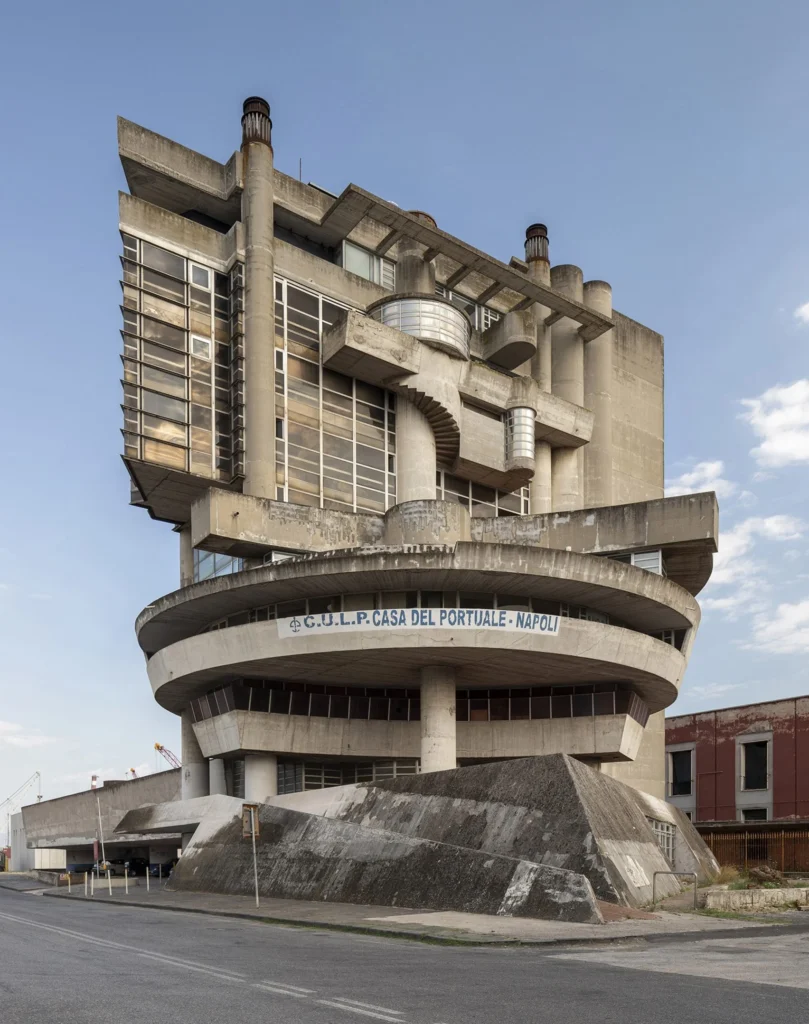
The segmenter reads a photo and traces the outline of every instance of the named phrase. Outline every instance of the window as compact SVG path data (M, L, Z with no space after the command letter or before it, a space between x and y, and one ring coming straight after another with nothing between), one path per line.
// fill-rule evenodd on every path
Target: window
M523 515L529 513L529 489L527 485L512 493L499 491L480 485L456 476L447 471L439 470L437 474L436 487L436 499L457 502L467 509L473 517L489 517L511 515Z
M391 393L321 367L319 341L323 330L339 316L340 308L319 295L277 279L276 284L276 411L282 425L276 424L276 492L278 499L298 504L339 510L383 512L396 502L395 463L396 443L395 398Z
M243 567L243 559L231 556L194 549L194 581L196 582L242 571Z
M351 242L343 241L342 266L348 271L380 285L389 290L393 289L395 285L395 263L387 258L379 256Z
M692 750L670 751L669 756L670 777L669 781L670 795L677 796L690 795L692 791Z
M633 565L634 566L659 575L665 575L661 549L656 550L626 553L613 556L608 556L613 560Z
M659 847L670 863L673 863L676 832L676 827L670 823L651 818L647 818Z
M742 743L742 790L765 790L769 788L768 756L768 740Z
M191 335L191 354L195 356L209 361L211 357L211 340L195 335Z
M230 287L228 277L153 244L122 233L124 306L123 320L125 401L124 456L159 464L196 475L230 482L232 475L230 348ZM180 429L164 421L190 425L190 430Z
M764 821L768 820L768 813L766 808L746 808L742 810L742 819L744 822L757 821Z
M447 290L444 285L436 284L435 293L448 299L456 306L466 313L475 329L482 332L501 318L501 313L487 306L480 305L474 300L455 291Z

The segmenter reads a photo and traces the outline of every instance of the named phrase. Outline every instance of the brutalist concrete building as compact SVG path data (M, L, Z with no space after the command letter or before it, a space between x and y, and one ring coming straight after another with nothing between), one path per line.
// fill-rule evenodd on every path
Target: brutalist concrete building
M131 479L132 502L177 531L180 554L179 590L153 601L136 622L156 701L182 718L183 797L223 794L259 801L280 794L544 754L566 754L661 798L665 795L663 710L675 701L700 618L696 596L711 574L718 513L713 493L663 498L663 345L661 335L613 309L611 287L570 265L551 266L547 228L528 226L522 255L499 260L442 230L440 212L407 211L351 183L338 196L274 170L269 105L254 97L244 104L241 148L223 164L121 119L118 145L130 192L120 195L123 281L123 458Z

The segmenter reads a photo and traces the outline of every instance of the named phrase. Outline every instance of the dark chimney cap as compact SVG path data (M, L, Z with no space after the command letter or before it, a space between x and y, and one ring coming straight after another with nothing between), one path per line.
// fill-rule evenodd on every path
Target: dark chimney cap
M526 240L538 237L543 237L547 238L547 229L546 225L540 223L536 223L529 226L526 230Z
M257 96L246 98L243 105L243 113L260 113L267 117L270 117L270 108L268 102L264 99Z

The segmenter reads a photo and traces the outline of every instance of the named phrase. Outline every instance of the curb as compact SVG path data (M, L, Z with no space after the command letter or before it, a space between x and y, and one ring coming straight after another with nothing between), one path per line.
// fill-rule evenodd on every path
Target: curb
M87 897L48 890L43 896L130 908L195 914L250 921L278 926L349 933L383 938L398 939L445 946L465 946L542 949L552 947L589 946L612 946L617 944L692 941L696 939L719 939L786 934L809 931L809 924L772 924L754 925L746 929L722 929L667 933L594 937L549 938L540 940L496 938L492 939L458 936L438 935L378 927L315 921L306 921L238 912L174 906L158 906L97 896Z

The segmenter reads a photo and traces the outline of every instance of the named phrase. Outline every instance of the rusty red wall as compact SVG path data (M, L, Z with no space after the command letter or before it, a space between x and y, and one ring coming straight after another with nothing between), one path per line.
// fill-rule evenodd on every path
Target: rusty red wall
M696 821L736 820L736 738L748 734L772 732L773 818L809 818L809 695L798 698L674 717L666 721L666 744L695 743Z

